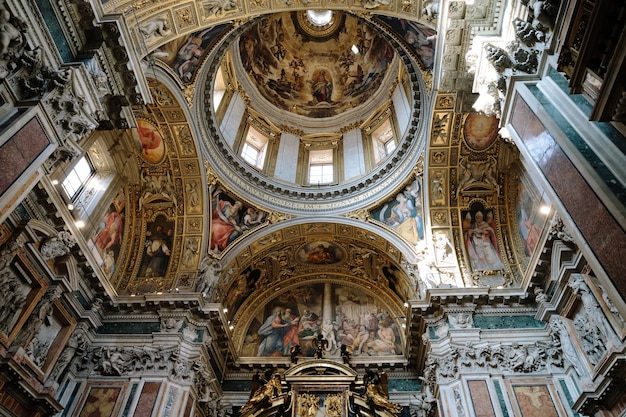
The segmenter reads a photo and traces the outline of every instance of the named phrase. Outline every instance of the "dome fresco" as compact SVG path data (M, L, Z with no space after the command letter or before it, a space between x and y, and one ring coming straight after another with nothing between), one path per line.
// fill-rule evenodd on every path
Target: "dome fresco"
M293 12L273 15L263 18L243 33L239 40L239 52L243 67L263 97L278 108L303 116L318 118L333 117L364 103L379 89L395 55L393 48L373 26L352 16L334 13L330 22L322 26L309 20L306 13Z

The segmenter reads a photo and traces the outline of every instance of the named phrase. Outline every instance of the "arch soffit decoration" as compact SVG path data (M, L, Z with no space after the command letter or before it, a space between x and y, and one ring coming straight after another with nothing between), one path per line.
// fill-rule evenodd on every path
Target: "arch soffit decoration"
M394 283L395 293L387 284L380 287L401 303L415 297L415 285L406 275L401 265L406 259L406 254L414 253L414 248L391 232L372 224L355 219L341 218L327 219L323 222L313 223L304 218L298 218L271 225L249 235L234 245L226 252L221 261L225 273L219 286L221 296L225 298L227 294L236 284L237 279L243 272L260 268L266 269L268 274L277 274L288 269L288 274L281 275L290 279L317 274L335 274L343 276L362 278L367 285L379 285L386 280L382 268L390 268L397 282ZM326 263L309 262L306 257L307 250L314 250L313 244L322 244L336 251L336 260ZM265 276L271 284L263 288L259 285L260 293L283 285L283 280L274 276ZM238 309L229 311L229 317L239 316Z
M266 0L240 0L240 2L229 2L233 6L223 10L207 9L203 4L216 4L221 2L213 1L208 1L180 6L180 2L170 1L160 3L158 8L144 7L136 3L116 1L101 3L102 15L122 13L131 33L145 55L165 44L177 38L194 32L223 24L232 24L237 27L247 20L274 13L316 9L327 9L335 11L343 11L368 19L375 14L385 16L400 18L417 22L431 29L437 29L437 23L435 19L429 19L421 13L428 1L418 0L398 2L392 2L389 6L380 5L374 8L364 6L363 2L350 0L343 4L326 0L319 1L315 4L309 3L305 5L273 2ZM167 29L162 30L163 36L153 36L148 42L144 39L140 28L155 20L163 19Z

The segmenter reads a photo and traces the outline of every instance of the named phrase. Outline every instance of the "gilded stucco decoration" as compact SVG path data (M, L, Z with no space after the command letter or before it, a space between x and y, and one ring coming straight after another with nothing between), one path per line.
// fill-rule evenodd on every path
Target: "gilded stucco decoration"
M150 81L154 104L136 109L137 126L129 137L135 152L138 169L137 174L138 184L129 198L137 210L133 213L126 212L126 220L134 235L129 248L131 255L123 267L116 267L115 272L119 278L111 280L119 292L135 294L167 291L177 287L181 290L193 290L203 247L206 243L203 236L205 193L195 140L177 99L164 85Z
M538 210L542 203L538 190L524 187L529 185L529 180L522 181L516 171L514 162L518 158L516 150L499 136L499 121L496 117L477 113L459 113L454 111L460 98L450 94L439 94L435 101L428 159L428 200L433 254L427 262L422 261L422 265L427 267L428 275L436 269L438 275L442 272L456 276L456 281L462 285L512 286L520 283L528 261L539 241L545 224L545 217L540 216Z

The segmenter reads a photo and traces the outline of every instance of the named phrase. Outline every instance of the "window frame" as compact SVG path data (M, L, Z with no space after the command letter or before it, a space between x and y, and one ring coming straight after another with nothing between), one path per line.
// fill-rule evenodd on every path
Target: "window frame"
M61 186L66 197L69 201L74 202L78 200L82 192L90 181L96 174L96 169L87 154L85 154L77 159L72 168L65 172L63 180L61 182ZM86 163L89 170L87 175L78 172L77 168L81 165L83 161ZM78 188L73 184L67 184L73 174L76 177L79 183ZM72 194L69 189L70 185L73 190Z

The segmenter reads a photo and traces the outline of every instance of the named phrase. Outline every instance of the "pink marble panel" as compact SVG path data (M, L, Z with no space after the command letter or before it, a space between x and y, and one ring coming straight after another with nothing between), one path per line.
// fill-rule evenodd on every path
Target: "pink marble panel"
M4 193L45 149L49 145L49 141L37 119L32 119L19 131L0 147L0 196Z
M620 226L600 199L529 106L521 97L516 96L511 122L532 157L551 185L607 273L622 296L626 299L626 264L621 260L626 252L626 233Z

